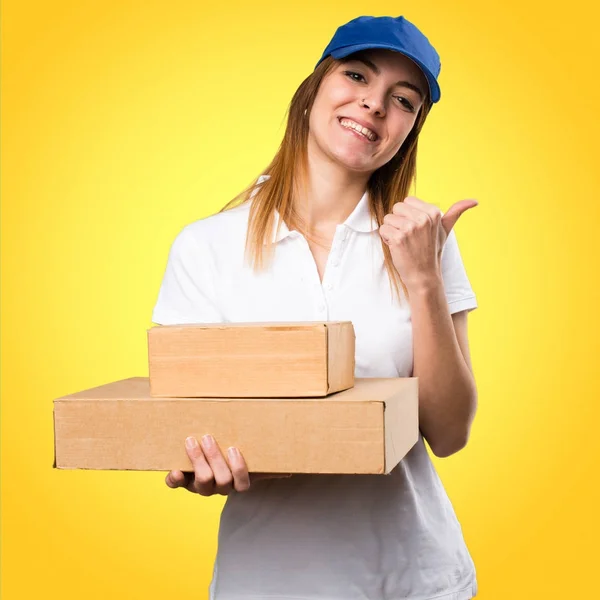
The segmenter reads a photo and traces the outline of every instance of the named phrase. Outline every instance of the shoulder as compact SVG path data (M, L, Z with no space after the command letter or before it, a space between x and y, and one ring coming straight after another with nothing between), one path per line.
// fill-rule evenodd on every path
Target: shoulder
M223 211L193 222L185 226L176 238L175 242L178 246L211 249L217 249L239 245L244 245L247 229L250 207L249 203L245 202L237 207Z
M450 308L451 314L464 310L472 310L477 307L477 303L475 294L470 282L462 257L455 231L451 230L443 247L441 259L441 271L446 295Z
M441 262L442 270L449 273L459 265L462 267L462 259L455 231L451 230L447 237L447 238L442 249L441 258Z
M238 249L245 246L252 199L257 191L252 191L250 199L234 207L193 222L186 226L180 234L180 236L191 243L201 244L203 248L214 248L220 251L224 249ZM267 175L260 175L255 185L261 184L270 177Z

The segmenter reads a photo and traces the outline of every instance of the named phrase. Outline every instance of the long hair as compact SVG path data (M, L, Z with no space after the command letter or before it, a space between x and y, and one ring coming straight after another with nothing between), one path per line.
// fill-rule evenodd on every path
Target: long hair
M246 243L246 255L255 270L261 270L268 266L274 250L273 233L282 223L275 223L276 210L287 225L295 221L294 198L298 183L304 180L308 170L308 159L307 146L309 129L308 118L322 81L340 62L328 56L302 83L296 91L289 105L287 124L283 139L275 156L263 173L270 177L258 185L254 182L229 202L220 212L251 200ZM371 175L367 184L370 213L380 227L385 215L392 212L393 205L407 197L416 175L416 164L418 137L431 107L428 93L411 131L394 157ZM389 247L382 241L385 266L395 295L399 296L399 284L407 296L407 291L393 264Z

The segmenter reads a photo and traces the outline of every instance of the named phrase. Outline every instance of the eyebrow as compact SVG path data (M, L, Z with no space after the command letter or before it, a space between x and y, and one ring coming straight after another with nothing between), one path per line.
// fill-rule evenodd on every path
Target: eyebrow
M379 75L381 72L378 66L370 60L366 58L362 57L357 57L349 58L349 57L342 61L347 62L356 61L361 62L366 65L369 69L377 75ZM424 95L420 88L414 84L408 81L400 80L394 85L405 87L414 91L418 94L421 100L424 100Z

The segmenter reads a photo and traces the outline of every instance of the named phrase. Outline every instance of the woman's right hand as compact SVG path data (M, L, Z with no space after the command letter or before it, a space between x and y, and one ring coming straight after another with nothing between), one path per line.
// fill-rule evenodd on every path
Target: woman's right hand
M252 483L261 479L290 477L290 474L249 474L245 460L237 448L228 448L229 465L225 459L213 437L208 435L202 438L202 447L195 438L187 438L185 444L187 453L194 467L194 472L184 472L177 470L169 472L165 480L166 484L171 488L183 487L192 492L205 496L210 496L216 494L227 495L233 490L240 492L247 491Z

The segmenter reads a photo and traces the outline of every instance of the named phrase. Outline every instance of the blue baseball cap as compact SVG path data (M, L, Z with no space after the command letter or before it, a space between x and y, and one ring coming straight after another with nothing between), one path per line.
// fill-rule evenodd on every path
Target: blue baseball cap
M431 100L434 104L440 100L441 92L437 79L441 69L440 57L425 35L414 25L403 17L384 17L362 16L352 20L338 28L315 67L315 68L329 55L336 59L340 59L358 51L379 48L396 51L408 57L420 67L428 81Z

